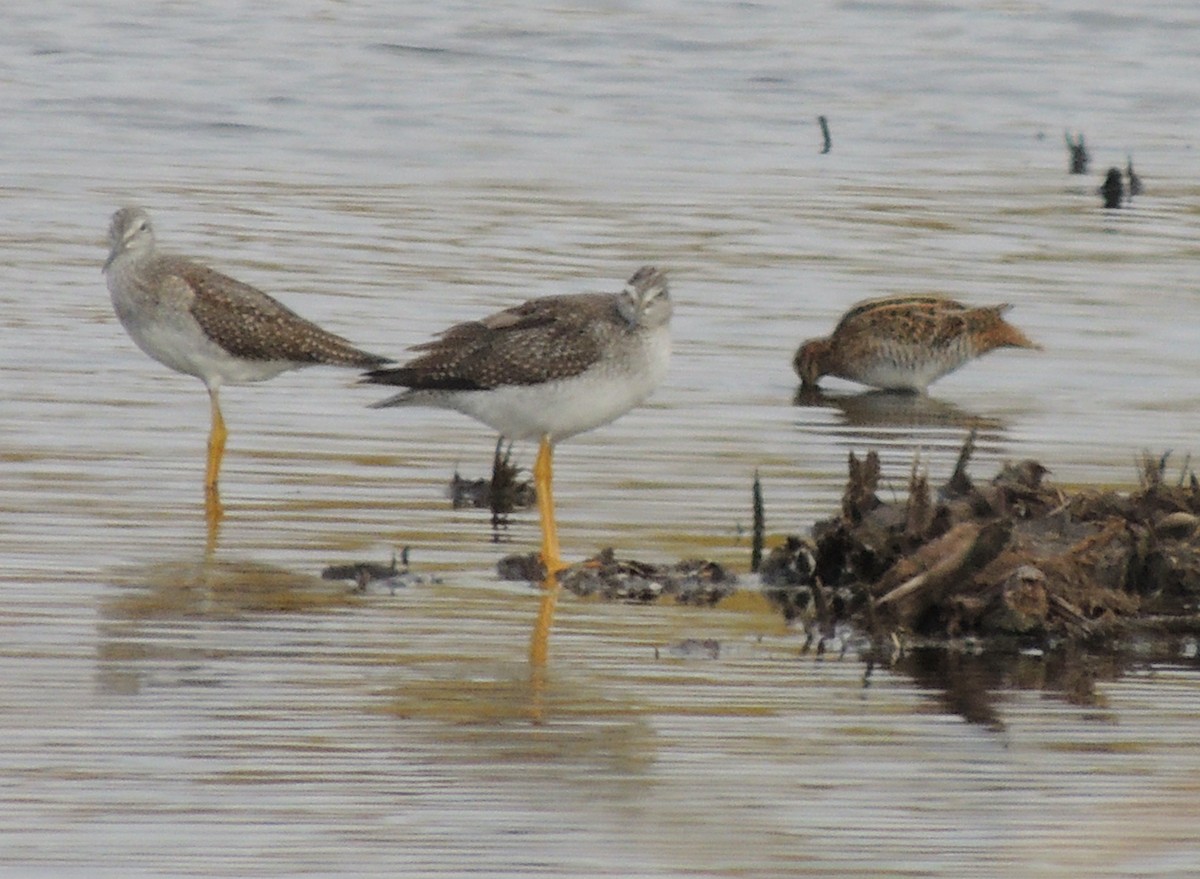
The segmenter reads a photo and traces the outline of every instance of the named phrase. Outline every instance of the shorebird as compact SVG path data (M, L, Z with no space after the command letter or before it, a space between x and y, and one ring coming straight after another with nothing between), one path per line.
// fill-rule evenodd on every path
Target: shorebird
M311 323L257 289L186 258L157 251L155 235L147 212L139 207L124 207L114 212L109 229L110 252L103 267L114 308L124 328L140 348L151 357L178 372L199 378L207 387L212 409L205 482L210 511L219 511L217 485L227 434L219 403L220 386L266 380L285 371L318 364L365 369L387 364L390 360L355 348L350 342Z
M975 358L1000 347L1041 348L1004 320L1002 315L1011 306L968 307L956 301L936 295L910 295L873 299L856 304L843 316L831 336L807 341L799 347L792 362L805 388L815 388L821 376L832 375L882 389L924 392L929 384Z
M534 473L542 536L541 557L550 581L565 565L560 557L552 490L552 455L556 442L613 421L646 399L665 375L670 353L669 321L672 309L665 273L648 266L638 269L619 294L588 293L537 298L477 320L453 325L433 340L416 346L419 355L403 366L373 370L363 377L363 382L405 387L400 393L374 404L374 408L419 405L457 410L497 430L505 439L539 441Z

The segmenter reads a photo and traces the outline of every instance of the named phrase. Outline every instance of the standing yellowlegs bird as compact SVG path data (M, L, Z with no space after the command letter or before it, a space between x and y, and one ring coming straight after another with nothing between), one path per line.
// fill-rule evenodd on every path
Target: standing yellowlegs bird
M145 353L174 370L203 380L210 395L212 421L205 481L210 514L220 515L217 486L227 433L217 397L223 383L236 384L266 380L288 370L318 364L370 369L390 361L361 350L346 340L306 320L257 289L183 257L158 252L149 215L139 207L123 207L114 213L109 230L110 251L103 269L117 316L130 336Z
M1001 347L1041 349L1020 331L1004 320L1003 314L1010 306L969 307L948 298L932 295L908 295L867 300L852 307L841 319L831 336L805 341L796 352L793 363L805 389L815 388L821 376L830 375L882 389L924 392L929 384L973 359Z
M552 455L555 442L611 422L646 399L664 377L670 354L669 321L672 309L665 274L651 266L638 269L619 294L577 294L538 298L474 321L453 325L433 340L413 348L422 353L404 366L372 370L363 379L371 383L402 386L407 389L373 407L420 405L454 409L487 424L509 440L540 441L534 472L543 535L542 560L551 575L565 567L559 553L552 496Z
M547 588L556 588L555 574L565 566L559 552L552 488L552 456L555 442L611 422L646 399L664 377L670 354L669 320L672 310L665 273L648 266L637 270L620 293L560 295L535 299L478 320L453 325L432 341L416 346L419 356L401 367L374 370L363 377L365 382L406 387L397 395L377 403L376 407L419 405L453 409L478 419L510 440L536 440L540 443L534 473L542 535L541 557L547 572ZM534 640L535 661L548 624L552 608L543 611Z

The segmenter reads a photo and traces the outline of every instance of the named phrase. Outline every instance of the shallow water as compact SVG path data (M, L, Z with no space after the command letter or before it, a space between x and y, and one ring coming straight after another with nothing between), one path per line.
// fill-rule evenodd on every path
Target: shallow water
M703 554L745 571L752 475L762 474L770 534L796 532L837 509L848 452L881 451L888 481L902 491L916 453L939 482L971 425L981 430L973 473L988 477L1003 459L1038 457L1059 483L1132 484L1140 452L1172 450L1179 469L1200 431L1200 353L1193 322L1200 196L1193 169L1200 112L1200 11L1181 1L1099 13L1085 3L770 3L517 5L481 10L470 4L108 4L96 10L16 1L1 31L7 186L1 191L0 608L0 872L15 875L698 875L1185 876L1200 857L1194 803L1200 784L1200 681L1191 644L1174 656L1138 655L1064 676L1054 657L1028 657L1003 673L965 657L951 669L916 659L870 675L854 655L819 657L757 601L711 611L560 602L545 691L533 691L525 655L537 594L494 577L496 559L537 542L535 516L521 513L496 543L485 511L452 510L445 493L452 473L486 476L495 437L455 413L366 409L381 394L336 371L309 371L221 394L231 433L221 488L227 516L208 562L200 485L209 408L200 384L148 361L115 322L99 271L109 213L122 202L145 204L164 243L253 283L367 348L396 356L446 325L537 295L616 287L643 262L666 266L673 280L675 355L667 382L644 408L558 448L555 481L565 554L579 558L606 546L656 561ZM795 405L791 353L861 297L927 290L1015 306L1009 317L1046 350L996 353L937 383L929 400L881 397L832 380L822 406ZM356 597L318 575L331 562L385 561L406 545L422 582ZM1148 190L1127 210L1104 213L1094 187L1131 152ZM1094 171L1068 177L1063 129L1086 132ZM833 150L820 156L819 113L830 118Z

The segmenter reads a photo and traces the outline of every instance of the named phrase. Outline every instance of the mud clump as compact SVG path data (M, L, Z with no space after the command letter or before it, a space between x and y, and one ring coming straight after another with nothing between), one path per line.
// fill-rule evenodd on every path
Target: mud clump
M612 548L606 548L592 558L558 572L557 580L562 587L582 597L595 597L604 600L643 604L669 598L680 604L700 606L711 606L736 591L738 578L716 562L701 560L684 560L671 565L662 565L629 559L618 558ZM502 579L539 582L545 579L545 570L537 553L507 556L498 563L498 572Z
M1047 469L1034 460L1005 465L992 480L978 485L966 472L975 441L969 436L949 481L933 492L926 474L913 466L907 499L887 504L877 494L880 470L878 455L851 456L840 516L815 524L812 539L792 536L767 556L761 569L764 594L790 619L802 618L825 626L846 621L877 636L905 633L932 639L999 636L1041 640L1059 638L1098 642L1136 632L1200 632L1200 483L1189 473L1171 485L1166 478L1166 456L1141 461L1139 490L1129 493L1093 490L1068 493L1049 482Z

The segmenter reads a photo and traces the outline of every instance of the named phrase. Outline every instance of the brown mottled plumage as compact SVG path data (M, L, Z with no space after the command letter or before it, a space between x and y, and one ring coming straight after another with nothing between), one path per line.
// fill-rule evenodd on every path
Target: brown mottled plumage
M174 370L200 378L209 390L213 421L205 486L214 500L226 433L217 394L222 384L262 381L290 369L319 364L366 369L388 363L388 359L358 349L345 339L327 331L300 316L257 289L185 258L157 252L150 219L142 208L126 207L114 212L109 231L110 252L104 267L113 306L124 328L145 353Z
M620 317L616 298L607 294L581 294L570 296L551 296L533 300L478 320L454 325L433 340L412 347L422 354L402 367L379 370L370 380L422 390L483 390L505 385L534 385L578 375L600 359L605 339L614 337L626 322Z
M190 303L190 312L204 334L233 357L259 361L285 361L298 367L305 365L331 365L352 368L365 368L388 362L386 358L362 351L340 336L326 331L255 288L206 267L176 257L162 256L154 267L159 276L172 275L189 286L194 296Z
M815 387L821 376L832 375L882 389L924 391L930 383L975 358L1000 347L1041 348L1002 318L1009 305L971 308L949 298L933 295L911 295L873 299L856 304L844 315L830 337L809 340L799 347L792 362L805 387Z

